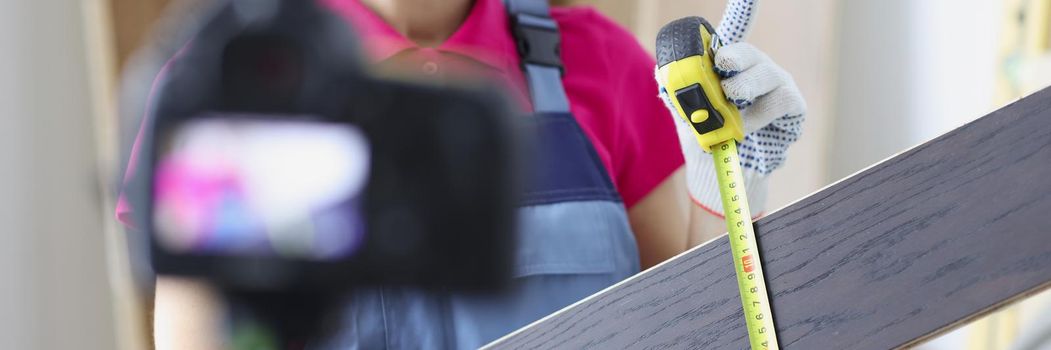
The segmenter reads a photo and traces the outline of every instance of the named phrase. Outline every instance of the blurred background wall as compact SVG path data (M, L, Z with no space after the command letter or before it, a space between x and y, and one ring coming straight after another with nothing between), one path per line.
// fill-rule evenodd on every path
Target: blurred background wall
M34 1L2 0L0 4L0 143L0 289L0 349L146 349L148 297L132 286L124 239L111 218L121 152L120 130L135 130L135 126L120 126L114 110L114 91L121 67L143 42L167 3L208 0L68 0ZM1021 18L1046 18L1046 0L883 0L801 0L763 2L750 40L793 74L810 106L804 138L790 151L788 165L774 176L768 208L780 208L847 175L980 116L1018 96L1048 83L1047 34L1035 39L1018 36ZM561 3L595 6L632 30L644 46L652 50L654 34L665 22L687 15L701 15L717 22L724 5L723 0L568 0ZM961 330L921 346L926 349L1003 348L999 343L976 344L981 325ZM1015 46L1035 41L1021 52Z
M113 300L103 232L107 220L98 154L101 146L112 143L97 137L95 126L100 111L93 88L94 74L92 56L100 49L109 50L91 38L93 25L86 13L102 3L88 0L29 1L0 0L0 174L0 344L2 349L117 349Z

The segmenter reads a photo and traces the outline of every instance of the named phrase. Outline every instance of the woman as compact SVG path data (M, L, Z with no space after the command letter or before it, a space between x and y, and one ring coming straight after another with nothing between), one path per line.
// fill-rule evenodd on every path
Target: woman
M453 295L402 288L361 289L346 297L341 330L333 339L317 340L316 348L475 348L666 259L725 231L710 156L701 152L688 130L679 125L682 143L652 75L654 61L623 28L589 8L548 8L543 0L464 0L319 0L357 29L374 64L432 79L475 77L501 82L524 111L541 120L544 145L540 146L546 181L530 190L520 210L521 231L512 290L504 295L486 297ZM741 146L753 211L760 213L766 175L781 163L785 148L797 138L805 106L790 76L758 50L744 43L723 47L716 56L728 97L741 107L749 137ZM212 299L195 283L163 277L157 280L155 320L157 348L204 348L219 337ZM554 32L561 40L561 52L544 52L541 45ZM732 7L728 14L752 15L746 1L738 1L746 7ZM721 36L732 39L744 34L725 29ZM520 45L532 50L519 52Z

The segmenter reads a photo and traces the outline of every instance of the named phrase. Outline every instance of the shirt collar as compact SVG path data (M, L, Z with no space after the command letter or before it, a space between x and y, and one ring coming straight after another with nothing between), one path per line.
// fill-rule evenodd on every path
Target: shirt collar
M475 0L467 17L457 30L443 43L435 48L439 51L450 52L473 58L482 63L504 72L517 68L517 50L509 29L509 21L502 0ZM358 0L322 0L327 6L348 20L358 32L371 59L377 63L403 51L420 47L392 27L377 14Z

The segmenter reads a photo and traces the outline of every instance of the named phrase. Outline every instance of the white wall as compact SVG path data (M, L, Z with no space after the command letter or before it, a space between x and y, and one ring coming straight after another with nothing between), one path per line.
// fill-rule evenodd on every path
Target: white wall
M882 1L843 1L839 13L839 62L835 104L835 124L830 145L831 155L829 170L832 178L841 178L892 155L943 133L992 109L999 20L1003 5L999 2L976 0L886 0Z
M836 84L838 92L835 101L835 120L830 144L826 145L830 150L830 177L839 179L897 152L916 141L910 122L913 118L918 98L914 77L919 67L912 63L917 22L910 21L910 0L885 0L881 1L845 1L840 8L839 17L838 71Z
M1005 4L999 1L977 0L928 0L911 2L911 20L920 24L916 36L914 64L918 67L915 80L920 100L914 116L916 131L913 135L920 140L930 139L986 114L999 107L994 104L1001 26Z
M22 1L4 0L0 2L0 158L0 349L112 349L116 347L108 282L105 270L103 219L95 164L92 106L89 96L81 0Z

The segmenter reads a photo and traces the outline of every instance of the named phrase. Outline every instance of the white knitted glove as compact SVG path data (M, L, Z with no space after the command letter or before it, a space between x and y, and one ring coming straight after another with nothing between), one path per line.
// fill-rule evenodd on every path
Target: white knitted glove
M717 51L715 57L715 69L724 78L721 83L728 99L740 108L746 135L744 140L738 145L749 204L753 214L758 215L764 211L767 191L767 176L784 162L787 148L799 138L806 109L805 102L790 75L761 51L748 43L735 43L724 46ZM719 215L723 212L712 156L702 151L694 136L692 127L680 118L674 117L686 164L687 185L691 196L696 203ZM674 116L675 111L662 85L660 95ZM721 25L719 33L724 31Z

